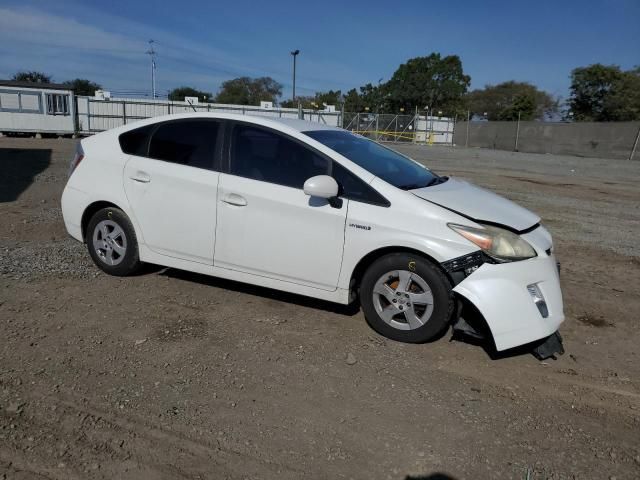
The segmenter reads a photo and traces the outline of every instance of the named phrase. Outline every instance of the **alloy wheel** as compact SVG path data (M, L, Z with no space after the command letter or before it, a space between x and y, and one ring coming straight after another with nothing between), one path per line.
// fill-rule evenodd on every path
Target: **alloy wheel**
M433 294L427 282L416 273L404 270L394 270L386 273L379 278L373 287L373 304L377 313L383 321L394 328L401 330L413 330L421 327L427 323L433 312Z
M101 260L108 265L114 266L120 264L125 257L127 246L127 240L123 229L115 222L111 220L102 220L95 226L93 234L93 246L96 253Z

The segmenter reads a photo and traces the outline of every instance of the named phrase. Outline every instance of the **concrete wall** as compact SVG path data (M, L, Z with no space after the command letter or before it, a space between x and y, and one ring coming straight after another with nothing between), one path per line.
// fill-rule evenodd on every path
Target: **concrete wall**
M518 152L563 154L578 156L623 159L628 159L640 126L640 122L571 123L521 122L518 140ZM514 151L517 122L470 122L468 130L468 146ZM454 144L464 147L467 137L467 122L460 122L455 125ZM640 160L640 152L636 151L635 160Z

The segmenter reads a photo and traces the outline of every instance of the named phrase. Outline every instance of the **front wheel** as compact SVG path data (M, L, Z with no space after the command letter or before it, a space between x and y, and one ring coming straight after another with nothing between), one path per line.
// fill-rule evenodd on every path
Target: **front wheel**
M360 292L360 301L367 321L372 328L382 335L394 340L411 343L419 343L426 342L435 338L444 331L448 324L455 305L450 283L447 278L438 268L425 258L410 254L398 253L384 256L373 263L365 273L362 280Z
M89 222L87 229L86 243L90 254L95 264L106 273L117 276L125 276L134 273L140 265L137 241L134 229L128 217L122 210L115 208L104 208L95 213Z

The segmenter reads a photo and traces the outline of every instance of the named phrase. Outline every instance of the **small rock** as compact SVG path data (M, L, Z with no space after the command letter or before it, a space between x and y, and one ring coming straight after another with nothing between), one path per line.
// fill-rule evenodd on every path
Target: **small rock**
M348 365L353 365L357 363L357 360L355 356L350 352L349 352L346 357L346 360L345 360Z
M12 414L21 414L24 406L24 403L13 402L8 405L5 409L7 413Z
M147 340L147 338L143 338L145 339L139 339L135 341L135 344L136 346L144 344Z

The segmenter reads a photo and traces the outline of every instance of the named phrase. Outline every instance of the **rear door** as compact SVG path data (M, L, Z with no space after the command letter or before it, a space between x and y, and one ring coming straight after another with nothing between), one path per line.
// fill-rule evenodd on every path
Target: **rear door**
M217 189L220 174L216 168L221 151L222 125L220 121L208 119L182 119L162 123L125 133L121 137L121 145L126 153L132 153L124 168L124 186L134 216L140 227L144 243L156 253L185 260L212 265L216 222Z

